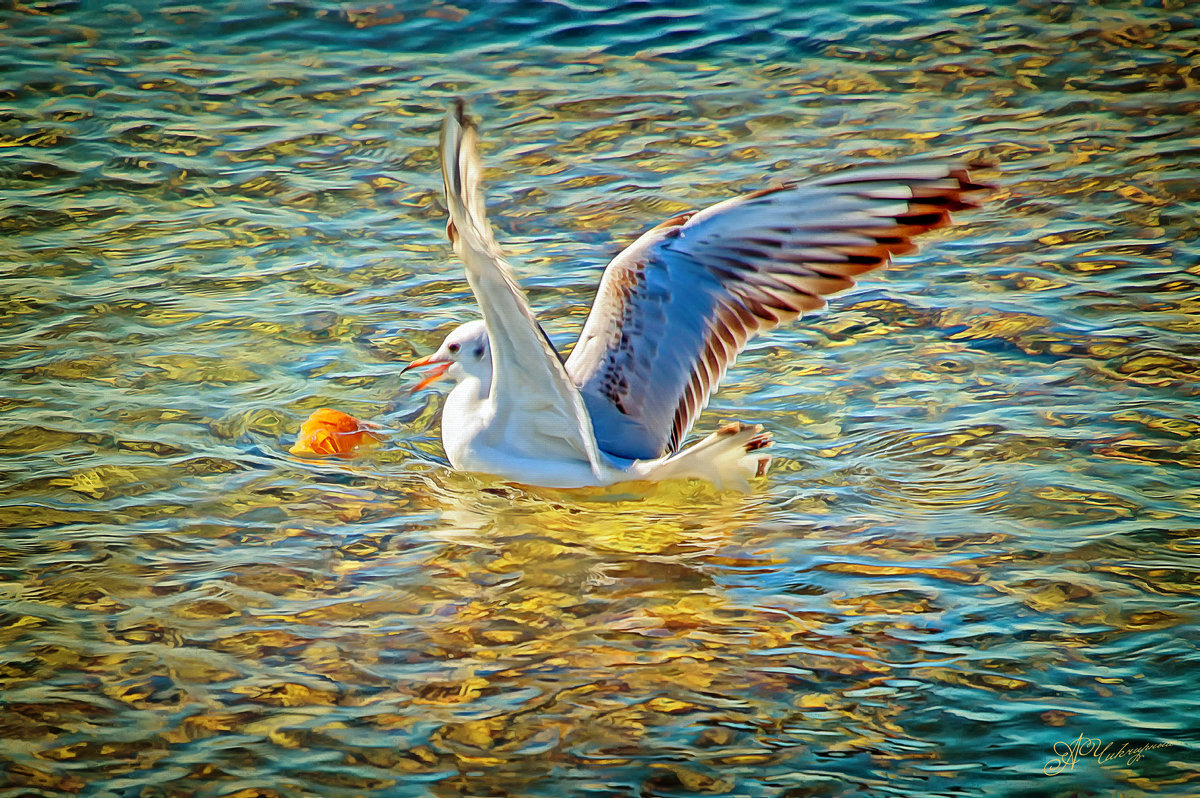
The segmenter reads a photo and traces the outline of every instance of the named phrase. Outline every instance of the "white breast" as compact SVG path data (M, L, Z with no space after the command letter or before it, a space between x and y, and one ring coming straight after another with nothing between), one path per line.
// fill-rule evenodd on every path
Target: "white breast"
M442 414L442 439L445 452L452 466L456 469L470 471L483 471L479 466L479 458L474 452L479 448L478 443L490 425L494 416L494 407L486 395L482 395L482 385L479 379L468 377L458 384L448 395Z

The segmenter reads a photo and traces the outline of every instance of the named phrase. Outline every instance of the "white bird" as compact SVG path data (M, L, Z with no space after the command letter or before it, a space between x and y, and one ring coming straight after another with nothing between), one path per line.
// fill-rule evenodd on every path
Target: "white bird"
M765 189L670 219L646 232L608 264L578 342L564 362L542 329L495 242L481 196L477 129L458 100L446 116L441 139L442 170L449 213L447 231L484 317L452 330L436 352L405 367L433 367L414 391L445 375L457 381L442 410L442 441L452 467L529 485L562 488L608 485L626 480L705 479L719 487L748 488L748 478L765 473L770 436L760 426L731 423L682 452L680 445L731 363L752 336L824 305L822 296L853 286L853 276L886 265L891 255L915 251L910 237L949 223L949 212L973 206L967 195L981 189L958 164L926 163L851 170Z

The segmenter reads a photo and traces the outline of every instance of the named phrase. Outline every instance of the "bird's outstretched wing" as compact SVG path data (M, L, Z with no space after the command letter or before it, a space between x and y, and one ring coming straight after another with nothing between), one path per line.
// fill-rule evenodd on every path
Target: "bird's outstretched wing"
M852 286L856 275L885 265L891 256L915 250L911 237L948 223L950 212L974 205L969 194L984 187L971 183L965 169L957 164L923 163L847 171L760 191L671 219L648 231L609 263L581 336L565 366L581 391L601 450L611 455L641 459L659 457L677 450L730 364L752 336L824 304L823 296Z
M543 458L565 453L588 462L595 473L599 474L599 457L587 410L578 391L566 374L563 363L533 315L525 295L516 284L492 234L480 188L481 165L477 152L478 132L460 99L449 110L443 128L441 144L442 169L449 214L447 231L456 252L465 264L468 281L482 312L490 340L493 368L490 398L496 415L491 427L506 440L490 442L514 450L512 454Z

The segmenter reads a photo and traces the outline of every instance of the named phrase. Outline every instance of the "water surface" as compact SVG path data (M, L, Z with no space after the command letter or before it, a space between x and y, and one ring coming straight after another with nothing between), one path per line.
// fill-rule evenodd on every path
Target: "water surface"
M1194 795L1200 791L1197 672L1200 319L1198 24L1187 3L872 3L659 5L636 3L234 3L26 3L0 13L0 453L0 795L199 796L735 796ZM756 341L742 357L696 432L733 418L768 425L777 436L774 471L747 497L692 484L576 495L486 483L442 468L434 394L410 395L398 369L473 312L473 302L446 241L435 145L444 106L461 94L482 122L492 220L552 337L569 347L606 258L658 220L779 180L868 161L947 157L998 164L978 174L997 186L987 204L820 313ZM302 418L327 405L389 426L384 446L351 462L304 461L286 454ZM1147 752L1056 763L1055 747L1083 736Z

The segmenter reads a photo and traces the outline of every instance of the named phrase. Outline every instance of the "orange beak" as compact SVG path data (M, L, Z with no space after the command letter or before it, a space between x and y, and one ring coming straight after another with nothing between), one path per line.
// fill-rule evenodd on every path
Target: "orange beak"
M433 354L410 362L401 372L404 373L411 369L416 368L432 366L432 370L412 388L410 392L416 392L430 385L444 376L452 364L451 362L435 360Z

